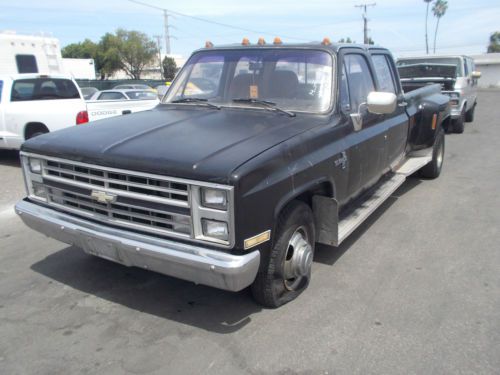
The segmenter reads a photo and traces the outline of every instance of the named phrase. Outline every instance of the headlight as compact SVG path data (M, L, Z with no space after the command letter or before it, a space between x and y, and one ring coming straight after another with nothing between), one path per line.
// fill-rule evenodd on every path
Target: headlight
M223 190L214 189L210 188L201 188L201 203L203 207L212 208L220 210L227 210L227 192Z
M42 168L42 161L39 159L29 157L29 166L30 170L32 173L41 174Z
M226 222L217 221L205 219L202 219L202 227L203 235L207 237L211 237L220 240L227 241L229 236L228 233L228 226Z

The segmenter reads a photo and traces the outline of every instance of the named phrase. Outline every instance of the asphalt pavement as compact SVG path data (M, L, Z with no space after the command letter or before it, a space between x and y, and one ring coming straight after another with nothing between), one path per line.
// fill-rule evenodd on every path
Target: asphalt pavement
M25 194L17 152L0 152L0 333L0 374L369 374L500 374L500 91L481 91L474 124L466 124L465 134L446 134L446 152L441 178L431 181L411 178L339 248L320 246L316 251L311 285L298 299L278 309L263 309L252 300L248 290L232 293L201 286L139 269L129 268L87 255L79 250L48 238L25 227L13 212L13 204Z

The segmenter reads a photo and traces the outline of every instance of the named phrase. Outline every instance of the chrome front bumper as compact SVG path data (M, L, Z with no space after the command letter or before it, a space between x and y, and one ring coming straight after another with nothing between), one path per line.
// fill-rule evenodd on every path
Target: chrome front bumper
M251 284L254 280L259 267L260 255L258 250L239 256L184 243L143 235L94 223L36 204L24 199L16 204L15 211L27 226L48 236L83 249L86 253L97 256L128 266L134 266L147 269L171 276L201 284L232 291L239 291Z

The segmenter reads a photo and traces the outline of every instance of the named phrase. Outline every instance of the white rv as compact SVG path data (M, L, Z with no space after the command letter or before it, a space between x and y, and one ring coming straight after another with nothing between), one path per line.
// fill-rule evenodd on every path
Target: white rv
M59 40L53 37L27 35L23 35L8 31L6 32L0 32L0 74L18 74L27 73L50 74L65 74L63 65Z

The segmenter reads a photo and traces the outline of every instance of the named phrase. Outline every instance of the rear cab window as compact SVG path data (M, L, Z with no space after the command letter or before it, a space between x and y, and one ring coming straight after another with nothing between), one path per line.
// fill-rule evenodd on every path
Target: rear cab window
M36 78L32 79L21 79L14 81L12 88L11 98L11 102L24 101L51 100L74 99L79 99L80 95L76 86L71 80L55 78Z
M119 92L104 92L99 95L98 100L122 100L127 98L121 93Z
M397 94L397 86L396 86L394 73L388 60L387 56L383 54L372 54L372 59L376 74L379 85L379 91L392 93Z

